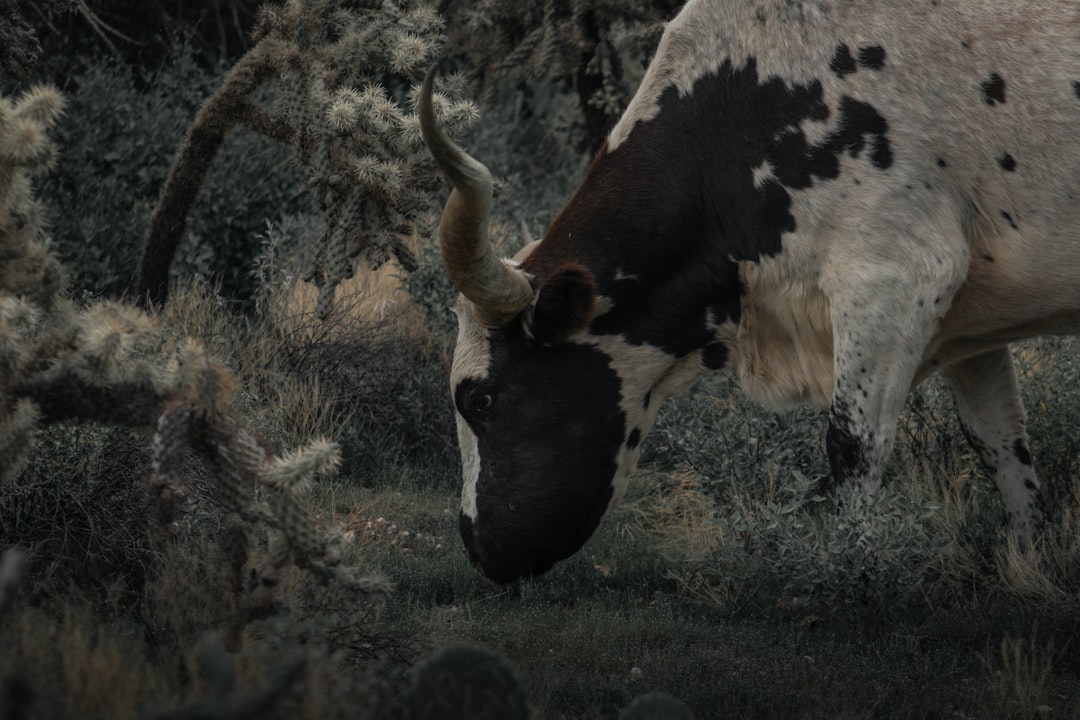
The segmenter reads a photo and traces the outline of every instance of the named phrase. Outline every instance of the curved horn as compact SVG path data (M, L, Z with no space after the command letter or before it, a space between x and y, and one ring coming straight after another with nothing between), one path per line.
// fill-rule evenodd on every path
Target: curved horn
M528 279L497 257L487 234L487 225L493 185L490 172L484 165L470 156L450 139L436 121L432 99L432 88L435 71L433 66L425 77L419 97L418 107L422 134L436 161L448 178L453 188L440 220L439 231L442 256L449 276L460 292L475 305L478 322L488 327L503 327L532 302L533 293Z

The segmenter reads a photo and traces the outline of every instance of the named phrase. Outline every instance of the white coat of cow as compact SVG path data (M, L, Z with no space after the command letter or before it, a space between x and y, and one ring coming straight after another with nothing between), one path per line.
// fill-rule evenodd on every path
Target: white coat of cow
M574 195L541 239L509 262L495 257L485 231L492 186L487 170L446 138L434 120L430 74L420 101L425 138L454 186L439 229L447 268L462 294L458 304L459 334L451 378L465 478L460 528L471 558L488 576L501 581L537 574L579 549L622 494L661 402L708 370L729 369L750 395L774 406L807 401L830 409L826 445L832 471L844 496L875 492L894 441L896 420L911 387L940 371L953 394L962 427L1000 487L1012 531L1026 541L1040 523L1038 479L1033 471L1009 343L1043 333L1075 333L1080 327L1080 26L1080 3L1070 0L1029 3L996 0L691 0L668 26L640 87Z

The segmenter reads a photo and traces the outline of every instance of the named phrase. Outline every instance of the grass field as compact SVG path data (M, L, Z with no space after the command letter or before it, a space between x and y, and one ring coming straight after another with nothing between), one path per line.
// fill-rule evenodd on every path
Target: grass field
M876 521L860 529L836 514L828 492L818 412L770 413L744 403L720 374L671 404L660 419L630 493L583 551L541 578L505 588L488 582L469 566L457 536L458 470L445 388L446 346L428 333L390 269L381 277L360 277L342 299L342 315L315 332L303 322L311 299L285 289L275 301L273 328L234 322L198 287L180 293L163 320L169 332L203 339L236 371L244 387L236 401L251 424L278 447L292 447L318 434L331 434L346 448L341 472L313 487L308 504L320 523L341 528L347 560L384 573L396 586L385 600L352 595L293 568L264 594L262 609L237 619L237 601L223 576L222 522L207 485L194 497L171 546L154 546L140 536L139 470L146 460L145 439L129 431L55 427L44 433L34 462L15 487L3 489L4 543L29 550L28 569L0 630L4 717L151 717L159 709L267 699L268 717L408 717L409 667L439 648L464 644L490 648L515 667L535 718L613 718L637 696L658 690L681 698L699 718L1080 718L1080 540L1075 472L1076 402L1071 341L1036 344L1021 352L1036 461L1045 479L1055 525L1035 561L1009 551L997 493L959 437L941 390L932 385L912 397ZM858 552L851 533L872 530L876 553ZM274 360L301 351L306 370ZM292 652L306 663L290 676Z
M662 411L625 500L581 551L540 578L507 586L491 584L469 565L456 530L461 476L447 379L455 324L448 307L454 294L431 238L403 240L417 255L417 268L407 275L391 262L341 284L330 318L315 321L316 292L295 279L313 268L329 207L282 149L248 132L231 133L200 196L174 270L178 280L166 307L152 319L112 299L128 287L158 192L194 111L221 80L187 53L143 75L92 57L71 81L67 115L36 94L36 124L0 123L0 155L25 148L34 168L0 177L0 686L0 720L286 720L617 719L649 692L678 697L697 719L1080 718L1080 342L1049 338L1014 348L1049 524L1033 553L1009 545L1000 495L959 430L941 383L929 381L909 397L881 495L863 514L838 513L824 453L824 414L807 409L772 414L745 401L724 374L711 375ZM546 80L525 92L512 77L470 138L500 179L492 235L506 255L519 248L522 224L537 234L580 177L587 159L575 152L577 93ZM419 228L436 224L421 201ZM656 719L683 718L671 703ZM56 153L43 139L55 121Z

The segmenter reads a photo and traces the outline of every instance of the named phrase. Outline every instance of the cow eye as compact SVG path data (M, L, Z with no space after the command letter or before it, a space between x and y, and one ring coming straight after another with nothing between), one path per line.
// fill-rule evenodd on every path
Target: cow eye
M489 391L478 390L469 396L468 404L468 408L473 415L481 415L491 408L494 403L494 395Z

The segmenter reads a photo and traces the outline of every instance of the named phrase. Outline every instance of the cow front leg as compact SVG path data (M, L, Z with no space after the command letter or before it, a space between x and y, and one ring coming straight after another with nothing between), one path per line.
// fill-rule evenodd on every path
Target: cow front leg
M1023 548L1030 546L1043 521L1040 485L1032 465L1025 424L1026 420L1011 354L1005 347L978 355L945 368L942 373L951 391L958 416L965 435L990 472L1003 498L1011 532Z
M937 257L925 247L924 268L891 265L887 260L870 265L848 267L848 282L830 294L834 339L834 367L833 390L826 439L826 448L841 505L872 497L879 489L886 463L895 441L896 425L924 353L961 280L964 266L961 258L950 261L945 251L950 246L942 239Z
M860 357L859 351L853 351L854 358L846 356L841 349L835 365L836 375L826 437L826 448L833 477L837 485L839 500L842 505L856 505L872 497L880 487L885 465L894 444L897 420L917 365L914 359L900 354L903 350Z

